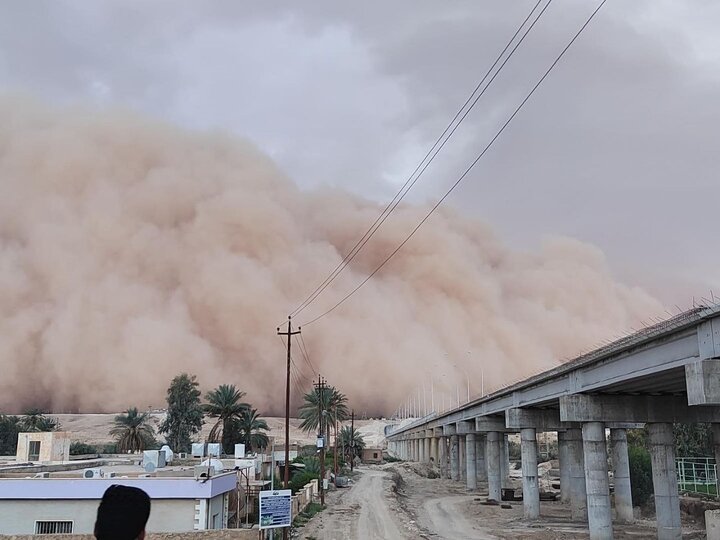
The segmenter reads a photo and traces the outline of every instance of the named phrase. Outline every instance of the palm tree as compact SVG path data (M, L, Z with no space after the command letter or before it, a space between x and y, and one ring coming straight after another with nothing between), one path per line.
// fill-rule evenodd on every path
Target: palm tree
M26 432L40 432L55 431L59 429L60 425L56 418L45 416L42 410L36 408L25 411L20 421L20 428Z
M203 405L204 412L209 416L217 419L208 436L208 440L212 442L221 441L224 453L231 453L236 435L233 429L244 413L251 408L249 404L240 401L246 394L240 391L233 385L221 385L206 394L207 404Z
M267 435L260 430L269 431L270 429L266 421L258 416L257 409L246 409L241 416L236 422L235 428L240 436L240 441L246 445L246 451L251 452L254 448L255 450L267 448L269 440Z
M337 423L347 420L351 415L347 406L347 397L332 386L328 386L323 389L321 398L319 389L315 388L304 395L304 402L299 409L299 417L303 420L300 426L301 429L308 433L317 432L319 428L319 416L321 410L323 415L324 433L327 442L329 439L330 430L335 430Z
M110 434L116 437L118 452L122 453L140 451L145 449L154 443L154 429L149 423L149 418L148 413L140 413L136 407L132 407L127 409L126 413L115 416L114 423L114 427L110 430Z
M351 456L351 449L352 451L352 457L360 455L365 446L365 442L363 437L356 428L354 430L349 426L345 426L340 430L339 439L339 443L343 448L344 454L347 458Z

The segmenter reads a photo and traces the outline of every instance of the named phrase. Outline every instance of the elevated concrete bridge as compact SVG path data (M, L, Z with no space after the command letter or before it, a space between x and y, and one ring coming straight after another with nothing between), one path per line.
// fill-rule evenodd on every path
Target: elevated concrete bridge
M465 482L469 490L476 490L478 480L488 482L489 498L500 500L503 479L508 475L507 433L520 433L524 516L530 520L540 516L536 434L551 431L557 432L561 479L561 499L570 504L573 518L587 521L592 539L609 539L613 537L613 512L609 490L606 430L609 429L614 488L615 519L625 523L633 520L626 429L648 425L657 521L657 534L659 539L678 539L682 538L672 423L711 422L713 426L716 462L720 465L720 306L693 309L577 358L558 367L444 413L430 415L388 433L389 449L403 459L439 462L442 476Z

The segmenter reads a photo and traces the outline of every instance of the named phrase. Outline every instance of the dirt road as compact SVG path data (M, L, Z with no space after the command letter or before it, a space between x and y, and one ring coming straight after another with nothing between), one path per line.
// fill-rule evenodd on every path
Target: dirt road
M369 467L363 471L350 490L341 490L333 494L327 510L317 515L301 532L300 538L315 538L319 540L346 540L357 539L380 540L400 540L418 538L417 533L409 519L404 519L392 495L391 476L389 472Z
M474 525L465 517L462 506L473 501L474 496L459 496L455 495L444 497L428 499L422 506L423 511L420 515L420 525L429 532L429 537L451 540L462 539L498 539L496 537Z
M335 540L360 540L371 539L404 540L409 539L470 540L577 540L589 537L587 524L571 520L569 506L558 502L542 502L540 519L529 521L523 519L522 503L514 502L508 508L480 504L488 494L483 484L477 492L468 493L462 483L439 479L427 465L407 463L395 463L387 465L364 467L351 488L331 492L327 500L328 508L314 517L301 531L300 539ZM654 522L643 520L631 525L614 524L616 538L623 539L655 537ZM703 538L700 530L685 534L685 538Z

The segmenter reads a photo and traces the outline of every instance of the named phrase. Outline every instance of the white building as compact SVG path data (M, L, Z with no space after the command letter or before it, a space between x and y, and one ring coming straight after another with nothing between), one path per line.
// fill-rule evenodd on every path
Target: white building
M38 432L18 433L18 439L16 461L21 462L38 462L43 463L66 462L69 460L70 438L70 432L59 432Z
M92 534L98 506L104 492L112 483L136 487L145 491L151 497L151 512L147 528L147 532L178 532L198 530L227 528L229 494L237 488L237 475L234 471L203 479L188 477L91 478L93 479L60 478L0 479L0 534L9 535L17 534L58 533Z

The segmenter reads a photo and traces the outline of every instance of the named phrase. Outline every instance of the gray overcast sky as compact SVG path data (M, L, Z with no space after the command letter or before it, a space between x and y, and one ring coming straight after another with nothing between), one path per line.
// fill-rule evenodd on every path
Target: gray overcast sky
M187 127L228 130L253 140L302 186L335 185L377 200L391 197L498 53L535 1L398 1L342 2L322 0L304 2L182 1L0 1L0 89L32 93L54 103L120 104ZM546 234L565 234L599 245L621 278L645 286L668 302L688 301L690 294L720 288L720 253L715 238L720 191L717 175L720 104L720 3L708 1L610 0L554 73L449 203L494 225L514 246L532 246ZM532 34L413 193L414 200L435 200L488 140L592 10L597 2L555 0Z

